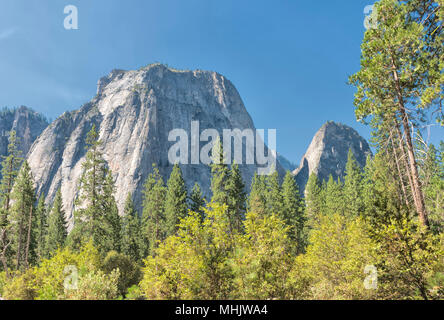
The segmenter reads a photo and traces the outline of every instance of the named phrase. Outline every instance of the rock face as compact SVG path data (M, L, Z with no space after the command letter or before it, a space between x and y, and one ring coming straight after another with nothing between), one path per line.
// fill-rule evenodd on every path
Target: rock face
M0 112L0 156L6 156L9 142L9 134L12 130L16 131L17 136L20 140L18 146L22 153L22 156L26 156L32 144L48 125L47 120L40 114L26 107L23 106L17 109L5 109Z
M214 128L222 135L222 129L254 129L253 121L247 112L237 91L230 81L221 75L214 72L200 71L179 71L157 64L134 71L114 70L107 76L99 80L96 97L76 111L64 114L56 120L44 131L31 148L28 159L32 171L37 184L38 193L45 192L49 204L53 200L58 189L61 188L66 213L68 218L72 217L76 197L82 170L81 166L85 158L85 138L94 123L96 125L102 145L102 152L113 174L116 186L116 199L121 212L128 193L132 193L136 206L140 209L142 201L142 192L145 181L152 169L152 164L156 163L166 182L173 167L168 158L169 148L176 143L168 140L169 132L174 129L183 129L190 134L192 120L200 122L200 132L208 128ZM205 164L181 165L187 186L191 189L196 181L209 196L210 168ZM249 186L254 173L257 169L257 165L239 165L245 182ZM278 170L282 175L283 169L277 163ZM201 142L201 148L208 142Z
M345 125L329 121L321 127L321 128L315 135L307 151L301 161L299 168L293 172L301 191L304 190L310 174L315 173L321 181L328 180L330 174L336 179L344 176L348 153L350 147L361 167L365 166L367 156L372 153L366 140L359 135L353 128Z

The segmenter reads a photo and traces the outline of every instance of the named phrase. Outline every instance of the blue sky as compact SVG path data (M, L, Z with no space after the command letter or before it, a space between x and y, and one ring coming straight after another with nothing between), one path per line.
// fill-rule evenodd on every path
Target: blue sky
M217 71L232 81L237 88L258 129L276 128L278 151L294 162L299 162L314 134L326 120L340 121L351 126L368 139L370 129L356 122L354 115L353 100L354 89L346 84L347 77L359 69L360 47L364 29L364 6L372 4L371 0L310 1L290 0L286 1L194 0L81 0L2 0L0 4L0 106L29 106L53 119L67 110L75 110L95 95L97 80L114 69L135 69L154 62L161 62L180 69L200 69ZM65 30L63 26L65 5L76 5L79 11L79 30ZM443 137L443 129L434 129L431 136L436 139Z

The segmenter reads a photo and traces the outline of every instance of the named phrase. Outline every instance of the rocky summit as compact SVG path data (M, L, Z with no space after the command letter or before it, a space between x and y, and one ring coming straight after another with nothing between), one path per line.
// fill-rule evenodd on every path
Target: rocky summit
M21 108L12 109L4 108L0 113L0 156L6 156L9 142L9 135L11 131L15 131L18 138L19 138L18 147L24 157L26 156L31 146L37 138L44 130L49 125L45 117L29 108L22 106Z
M155 162L166 182L172 169L172 165L168 157L168 150L175 143L168 140L170 131L174 129L182 129L186 132L190 132L192 122L199 122L200 132L206 129L215 129L222 135L222 129L254 129L254 124L233 84L223 76L215 72L203 71L179 71L160 64L155 64L133 71L114 70L107 76L99 80L96 96L77 111L65 113L56 120L44 131L31 148L28 159L37 187L37 192L46 194L49 204L53 201L58 189L62 191L65 211L68 217L72 217L85 155L85 139L92 126L96 125L102 145L101 150L112 172L116 187L116 200L121 211L128 193L132 193L136 206L141 209L143 186ZM209 196L210 168L204 164L181 165L186 184L190 190L196 181ZM249 187L257 165L240 164L240 169L244 180ZM285 172L277 162L277 168L281 175Z
M346 125L329 121L323 125L319 131L315 135L308 149L302 159L299 167L293 173L299 186L301 191L305 190L305 187L309 177L313 173L317 174L320 181L329 179L330 174L336 179L344 177L349 150L351 149L360 165L365 166L367 156L372 153L366 140L362 137L352 128Z

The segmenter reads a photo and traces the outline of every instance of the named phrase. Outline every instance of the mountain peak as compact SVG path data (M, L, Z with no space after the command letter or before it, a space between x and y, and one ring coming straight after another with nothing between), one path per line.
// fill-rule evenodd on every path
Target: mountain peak
M358 132L352 128L344 124L332 121L328 121L321 127L315 135L310 145L302 159L299 168L293 172L301 189L304 190L309 177L313 173L317 174L320 180L327 180L330 174L336 179L344 176L349 150L351 149L355 156L359 164L363 167L366 161L367 155L371 154L370 148L366 140L360 136Z

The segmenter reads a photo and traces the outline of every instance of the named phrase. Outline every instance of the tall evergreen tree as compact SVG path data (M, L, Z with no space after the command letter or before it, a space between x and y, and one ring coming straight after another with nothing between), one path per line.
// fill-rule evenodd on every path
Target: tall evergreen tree
M362 192L362 172L361 168L357 162L355 157L353 153L350 148L348 155L348 158L345 171L344 189L343 192L345 207L345 212L347 216L352 217L356 217L360 215L363 211Z
M305 245L304 233L303 233L305 221L304 212L304 202L300 194L299 189L294 177L290 171L287 171L282 186L283 210L283 220L290 229L288 234L290 240L296 241L297 245L296 250L297 253L302 253Z
M202 223L205 217L205 212L203 209L205 205L205 200L201 189L199 183L198 185L197 181L193 187L189 200L190 200L190 211L198 213L201 218Z
M187 197L187 189L182 175L182 171L178 164L174 165L174 166L169 179L167 183L167 190L165 204L166 234L167 237L176 233L180 221L187 216L188 212Z
M80 189L78 198L76 200L77 209L74 214L75 220L74 228L69 236L69 240L70 246L77 248L91 240L96 247L104 254L112 250L119 249L119 242L118 238L120 234L119 228L120 224L117 208L113 194L115 189L110 170L109 171L100 149L101 143L94 124L92 128L88 133L86 139L86 159L82 166L83 171L80 183Z
M228 166L225 162L225 156L222 144L221 144L220 140L217 140L213 147L212 151L212 155L211 174L212 174L211 181L212 201L221 204L228 204L229 200L228 184L230 179L230 170Z
M0 258L2 262L1 268L3 268L7 275L9 275L9 267L12 267L13 254L12 245L14 233L13 234L12 226L9 222L11 193L22 162L21 153L18 148L18 139L15 131L10 131L9 142L7 150L8 152L7 157L3 156L0 188Z
M120 252L121 246L121 219L118 210L117 204L114 196L115 190L115 186L113 178L110 170L107 170L105 181L103 188L103 194L101 198L101 204L102 210L104 217L105 225L104 229L106 233L105 232L104 241L105 241L104 246L106 252L113 251Z
M36 224L36 249L37 259L40 261L47 257L46 244L47 244L48 226L47 211L45 201L45 196L46 195L42 194L39 199L35 214Z
M423 192L419 178L417 161L411 132L414 125L429 117L424 117L426 112L442 124L444 120L442 108L444 78L442 77L443 35L442 20L442 4L432 0L421 1L421 5L416 1L381 0L377 3L375 8L378 14L376 26L365 33L361 49L361 70L354 75L350 77L350 82L356 86L358 90L355 96L356 116L360 122L369 117L380 121L371 122L376 130L384 129L389 135L394 131L400 139L406 171L409 177L408 181L416 210L423 226L428 226L428 217L425 206ZM404 177L399 175L398 180L403 181Z
M306 186L305 193L306 214L307 220L307 225L309 229L311 229L320 222L320 217L323 213L322 214L323 204L321 184L316 174L312 173L309 178Z
M141 245L142 239L140 227L140 219L134 206L132 199L132 195L128 194L127 198L125 203L124 214L122 218L122 224L121 235L122 243L121 250L123 254L131 258L135 262L140 262L142 258L142 251Z
M46 248L47 256L51 256L56 250L64 247L66 242L67 234L67 224L63 207L62 197L61 190L59 189L54 200L52 208L49 215L48 224L48 232L46 244Z
M142 234L144 241L144 257L153 252L153 250L158 247L159 242L165 239L166 226L165 223L165 208L166 188L158 169L154 163L153 166L153 171L149 176L145 184L142 219Z
M7 216L9 212L10 206L10 202L11 192L16 178L20 169L21 164L23 160L21 156L21 152L18 148L19 139L16 136L16 132L12 130L9 137L8 152L8 156L2 156L3 160L1 166L2 166L1 177L2 178L0 186L0 226L6 226L7 222Z
M330 175L325 192L325 207L326 211L325 214L331 215L335 214L339 214L344 215L344 206L345 206L343 197L342 188L342 184L339 178L337 182L334 180L332 175Z
M267 188L265 176L259 175L256 172L252 180L251 189L250 194L248 198L248 211L256 213L263 217L268 214L267 201Z
M274 170L274 172L266 178L267 184L267 191L266 195L268 212L270 214L274 214L282 220L285 220L283 209L283 199L277 170Z
M30 168L28 162L24 161L14 185L11 196L11 200L13 204L11 210L10 220L12 224L13 238L13 248L15 255L15 264L17 271L27 267L36 260L36 251L35 230L36 224L34 202L35 204L35 191L33 185L33 180Z
M242 224L245 217L246 207L246 198L245 185L243 181L239 167L235 162L232 166L227 186L228 196L228 209L230 217L230 223L233 228L239 232L242 230Z

